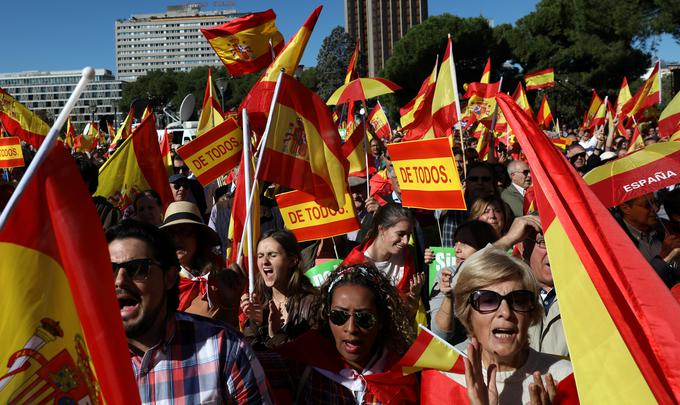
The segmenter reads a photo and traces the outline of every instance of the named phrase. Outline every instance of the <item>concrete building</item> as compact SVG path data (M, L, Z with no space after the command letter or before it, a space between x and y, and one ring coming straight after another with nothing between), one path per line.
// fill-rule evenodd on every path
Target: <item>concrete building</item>
M43 113L50 119L55 120L81 78L82 70L73 70L71 71L31 71L12 73L0 73L0 88L2 88L33 112L38 113ZM71 120L78 130L82 130L85 124L90 121L93 114L97 121L103 118L113 121L118 112L117 107L121 99L122 89L121 82L116 80L111 71L106 69L95 69L95 78L88 86L71 113Z
M345 12L345 29L354 39L359 41L361 51L364 57L361 63L371 77L375 76L379 71L383 69L387 60L391 54L395 43L401 38L414 26L419 24L428 17L427 0L344 0Z
M116 68L116 78L123 81L133 81L153 70L188 71L197 66L220 66L221 62L199 29L211 27L242 16L248 13L238 13L234 10L210 11L201 11L201 4L195 3L167 7L166 13L133 15L126 20L117 20L115 24Z

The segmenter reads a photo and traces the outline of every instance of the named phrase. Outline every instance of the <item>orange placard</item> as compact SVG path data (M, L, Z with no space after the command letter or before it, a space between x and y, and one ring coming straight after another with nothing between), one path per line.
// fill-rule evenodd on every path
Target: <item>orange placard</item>
M0 168L4 168L23 167L24 165L23 153L21 148L20 139L17 137L7 137L3 138L0 138Z
M293 191L277 195L276 199L286 227L294 233L299 242L325 238L348 233L359 229L360 225L355 212L352 198L349 194L345 193L345 205L336 211L318 204L314 201L314 196L300 191Z
M386 145L389 153L401 191L402 206L428 209L467 210L462 187L448 138L435 139L405 142Z
M235 119L228 119L199 137L176 150L200 183L205 186L220 176L225 174L239 164L242 150L242 132Z

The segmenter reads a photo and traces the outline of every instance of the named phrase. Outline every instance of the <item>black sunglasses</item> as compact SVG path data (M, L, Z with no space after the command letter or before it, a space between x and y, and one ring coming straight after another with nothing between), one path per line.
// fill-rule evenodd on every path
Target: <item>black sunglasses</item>
M172 187L176 190L180 190L181 188L188 189L189 189L189 185L187 183L183 182L178 182L176 183L172 183Z
M359 328L367 330L372 328L376 323L376 316L369 312L357 311L359 312L350 313L349 311L338 309L332 309L329 314L329 320L334 324L338 326L342 326L348 321L351 316L354 316L355 322Z
M501 295L493 291L487 290L475 290L470 296L468 300L473 309L480 313L485 314L491 313L497 310L500 306L502 301L505 299L512 310L518 312L530 312L535 309L536 299L534 293L528 290L519 290L513 291L505 295Z
M189 166L183 165L185 166L178 166L180 167L174 166L173 165L173 170L175 174L187 173L191 170L187 167Z
M466 181L471 182L482 182L487 183L485 182L489 182L493 179L489 176L470 176L466 178Z
M123 268L129 277L134 281L143 281L147 280L150 269L152 265L156 265L160 266L160 263L150 258L141 258L139 259L134 259L126 262L118 263L112 263L114 279L117 278L120 269Z
M573 162L579 158L581 157L585 158L586 154L586 152L582 152L572 156L570 159L571 162Z

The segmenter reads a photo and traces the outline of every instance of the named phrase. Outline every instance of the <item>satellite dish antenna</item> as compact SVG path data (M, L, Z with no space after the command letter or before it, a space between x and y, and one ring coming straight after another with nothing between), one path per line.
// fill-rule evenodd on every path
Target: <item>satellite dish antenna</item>
M196 97L191 93L186 95L181 104L180 109L180 121L184 122L189 120L193 114L196 104Z
M147 103L145 100L137 98L133 100L130 106L130 109L134 109L134 117L140 119L146 107Z

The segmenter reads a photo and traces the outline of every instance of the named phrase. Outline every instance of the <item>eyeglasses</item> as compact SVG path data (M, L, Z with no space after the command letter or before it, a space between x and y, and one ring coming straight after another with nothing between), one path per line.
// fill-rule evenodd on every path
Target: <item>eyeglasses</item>
M486 183L487 182L491 182L492 178L489 176L468 176L466 179L467 182L482 182Z
M506 295L501 295L494 291L488 290L475 290L470 296L468 301L472 308L482 314L487 314L496 311L500 306L502 301L506 300L510 308L516 312L530 312L535 309L536 299L534 293L528 290L516 290L511 292Z
M579 158L585 158L586 156L586 152L582 152L572 156L570 159L571 162L573 162L577 160Z
M150 258L141 258L139 259L134 259L126 262L118 263L112 263L114 279L117 278L120 268L124 269L129 277L134 281L146 281L148 277L149 271L152 265L156 265L160 266L160 263Z
M543 249L547 248L546 247L546 242L544 237L543 237L540 236L535 239L530 239L532 238L526 239L524 240L527 242L532 243Z
M184 174L189 173L190 169L189 170L188 166L184 165L185 166L173 166L173 170L175 174Z
M178 183L173 183L172 186L175 190L180 190L181 188L188 189L189 187L190 186L186 183L184 182L180 182Z
M354 316L355 322L359 328L367 330L372 328L376 323L376 316L369 312L360 311L352 313L348 311L339 309L332 309L329 314L329 320L334 324L338 326L345 325L351 316Z

